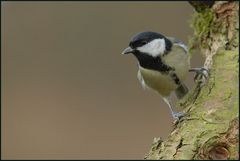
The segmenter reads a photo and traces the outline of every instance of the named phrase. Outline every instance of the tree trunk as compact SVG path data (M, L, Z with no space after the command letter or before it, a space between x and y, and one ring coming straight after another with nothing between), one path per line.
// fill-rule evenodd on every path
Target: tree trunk
M173 130L166 140L161 140L161 138L154 138L150 151L145 157L145 159L220 159L239 159L239 108L239 79L238 75L239 71L239 55L238 51L239 43L239 25L238 21L239 17L239 3L235 1L217 1L211 3L207 1L190 1L190 4L196 9L193 18L192 26L194 30L194 35L192 40L190 40L190 52L198 46L202 55L204 53L205 59L204 67L209 69L209 78L206 84L202 87L201 82L197 83L185 98L178 103L188 115L182 118L175 123Z

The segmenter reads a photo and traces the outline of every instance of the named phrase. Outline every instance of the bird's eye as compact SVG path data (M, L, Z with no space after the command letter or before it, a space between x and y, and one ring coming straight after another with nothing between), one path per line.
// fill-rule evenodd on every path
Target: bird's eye
M147 44L147 41L143 41L142 40L141 45L143 45Z

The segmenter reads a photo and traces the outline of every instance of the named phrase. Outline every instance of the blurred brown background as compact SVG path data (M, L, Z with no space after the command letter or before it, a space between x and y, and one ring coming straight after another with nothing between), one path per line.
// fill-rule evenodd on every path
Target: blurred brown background
M193 32L188 24L194 9L186 2L47 2L2 2L2 31L2 135L2 159L142 159L149 149L154 137L161 137L166 138L172 127L172 119L168 108L159 95L151 91L144 91L137 79L137 60L131 55L125 56L120 54L127 45L131 37L139 32L148 30L160 32L165 35L177 37L186 42ZM194 55L191 66L201 66L202 61L199 55ZM193 83L193 75L189 75L187 83L190 87Z

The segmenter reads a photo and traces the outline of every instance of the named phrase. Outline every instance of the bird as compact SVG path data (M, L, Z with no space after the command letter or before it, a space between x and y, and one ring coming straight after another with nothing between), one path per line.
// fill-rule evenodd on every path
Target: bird
M151 89L158 92L162 97L164 101L168 106L170 110L172 116L174 120L178 120L186 114L182 112L175 112L172 105L171 96L174 91L178 99L182 99L188 92L188 87L184 83L188 73L193 71L200 74L207 69L203 68L190 68L190 56L188 51L188 47L181 41L176 38L172 37L167 37L160 33L149 31L145 31L139 33L132 37L129 43L128 47L123 50L122 55L131 54L135 56L138 61L138 69L137 76L141 84L144 89Z

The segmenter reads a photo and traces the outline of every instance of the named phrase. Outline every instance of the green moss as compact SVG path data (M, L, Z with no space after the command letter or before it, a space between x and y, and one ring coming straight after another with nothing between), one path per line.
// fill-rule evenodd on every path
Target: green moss
M237 36L234 36L233 40L228 40L228 26L226 20L222 17L217 17L217 16L212 9L206 9L205 11L199 12L194 13L191 22L190 21L190 25L194 30L194 36L190 39L189 40L189 51L192 55L193 51L193 50L196 45L194 44L199 44L200 49L201 48L211 48L212 42L212 38L217 34L223 35L223 41L229 46L236 46L238 39L234 38Z
M200 42L204 42L202 40L206 39L211 31L215 27L212 25L214 25L213 21L215 16L214 12L210 9L207 9L203 12L194 13L192 23L190 25L194 30L194 32L195 38L191 40L193 41L200 40ZM206 47L207 43L202 43L202 47Z
M213 11L210 9L208 9L204 12L195 13L193 18L193 22L191 26L192 27L194 28L195 32L195 34L200 36L209 32L213 21L214 15Z

